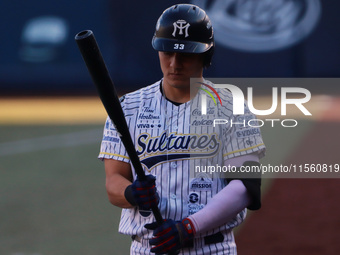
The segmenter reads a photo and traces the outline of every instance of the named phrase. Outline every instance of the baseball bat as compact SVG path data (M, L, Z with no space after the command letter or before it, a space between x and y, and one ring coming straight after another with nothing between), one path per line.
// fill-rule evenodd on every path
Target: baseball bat
M131 137L123 111L113 82L107 68L96 40L94 34L91 30L84 30L75 35L75 40L79 49L98 92L99 96L106 111L116 128L128 154L137 175L140 180L145 180L146 176L141 164ZM156 206L151 208L158 225L160 225L164 222L160 212L159 208Z

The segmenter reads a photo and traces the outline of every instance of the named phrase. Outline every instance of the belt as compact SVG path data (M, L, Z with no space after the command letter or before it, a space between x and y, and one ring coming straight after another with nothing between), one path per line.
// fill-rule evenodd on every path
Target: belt
M204 237L204 244L207 245L212 244L219 243L224 241L224 237L222 233L220 232L207 236ZM142 242L142 238L136 235L131 236L131 237L133 241L136 241L140 243ZM192 240L187 244L184 246L187 247L192 248L194 244L193 240Z

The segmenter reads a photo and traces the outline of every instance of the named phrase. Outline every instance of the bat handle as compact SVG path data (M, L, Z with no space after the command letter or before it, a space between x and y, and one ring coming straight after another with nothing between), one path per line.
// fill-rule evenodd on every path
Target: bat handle
M154 216L158 225L159 226L163 224L164 222L164 220L162 216L158 207L156 206L151 208Z

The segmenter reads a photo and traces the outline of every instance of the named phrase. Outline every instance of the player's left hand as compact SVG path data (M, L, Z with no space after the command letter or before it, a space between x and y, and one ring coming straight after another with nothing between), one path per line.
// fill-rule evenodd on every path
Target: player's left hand
M186 218L181 221L176 221L169 219L165 220L161 226L158 226L156 222L150 224L146 224L145 228L155 231L153 231L154 238L150 239L149 243L153 246L151 252L158 254L162 254L173 253L178 251L187 244L194 238L195 230L193 225L190 219Z

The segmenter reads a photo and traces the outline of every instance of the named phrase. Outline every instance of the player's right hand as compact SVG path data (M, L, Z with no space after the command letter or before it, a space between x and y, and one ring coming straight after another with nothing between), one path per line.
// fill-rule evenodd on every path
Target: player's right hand
M130 204L134 206L138 206L140 209L144 210L148 210L152 208L153 207L158 206L159 200L159 196L157 192L156 185L156 177L152 175L147 175L145 180L141 181L137 178L133 183L126 188L125 193L125 197Z

